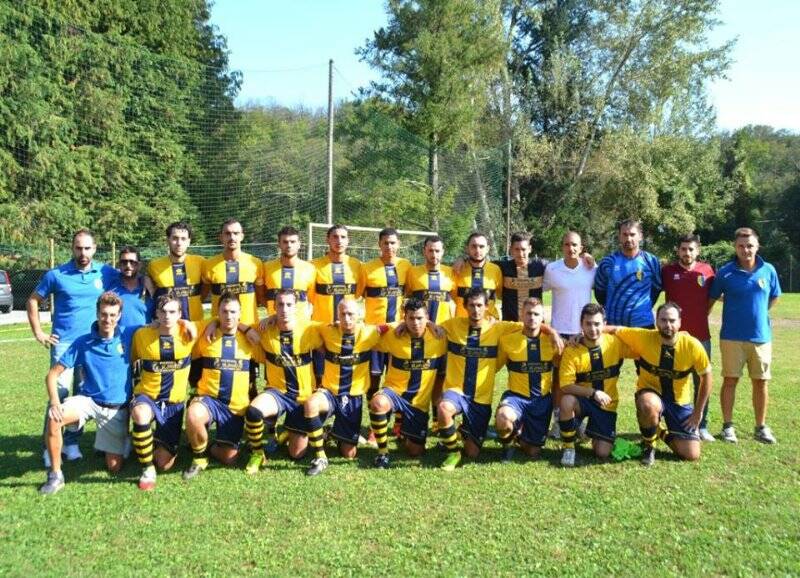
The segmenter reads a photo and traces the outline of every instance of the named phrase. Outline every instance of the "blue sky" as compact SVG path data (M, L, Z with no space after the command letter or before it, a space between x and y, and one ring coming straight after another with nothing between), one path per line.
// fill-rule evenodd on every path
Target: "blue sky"
M375 73L353 53L378 28L386 23L383 1L374 0L216 0L212 10L212 21L227 38L231 68L243 71L244 81L238 102L242 104L252 101L313 108L324 107L327 99L327 63L332 57L335 68L335 98L346 98L359 87L376 78ZM724 23L712 32L711 39L715 45L734 37L738 37L728 78L715 82L708 90L716 109L718 126L723 129L733 129L749 124L764 124L800 132L800 78L798 60L800 53L800 36L797 32L797 24L800 20L800 0L722 0L720 18Z

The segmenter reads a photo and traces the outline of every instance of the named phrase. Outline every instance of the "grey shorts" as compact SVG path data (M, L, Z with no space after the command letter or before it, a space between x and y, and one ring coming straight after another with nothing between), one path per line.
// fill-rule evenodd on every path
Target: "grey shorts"
M111 454L124 455L128 436L128 408L127 404L119 408L110 408L99 405L90 397L78 395L69 397L61 404L64 411L75 411L78 415L79 421L66 428L74 431L81 428L90 420L95 420L97 427L94 449Z

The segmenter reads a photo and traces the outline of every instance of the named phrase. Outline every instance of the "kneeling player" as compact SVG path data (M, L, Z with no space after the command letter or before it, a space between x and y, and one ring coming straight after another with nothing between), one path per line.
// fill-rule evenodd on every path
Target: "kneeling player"
M377 327L357 323L358 306L354 300L348 299L340 302L337 307L338 325L320 325L318 329L325 349L324 369L320 388L306 400L303 406L304 415L307 422L308 442L315 454L306 474L310 476L318 475L328 467L328 460L324 448L323 425L325 417L335 416L331 434L337 441L341 455L349 459L355 459L360 432L363 398L369 386L372 351L377 345L380 337Z
M387 440L389 418L392 412L399 412L402 416L401 432L405 442L405 449L411 457L418 457L424 452L429 416L428 411L436 381L442 382L444 376L447 347L446 339L438 338L427 327L428 321L427 308L423 301L412 297L403 302L405 332L399 336L392 330L381 337L380 350L389 355L388 366L384 387L370 400L370 423L378 445L378 455L375 461L376 468L389 468Z
M546 440L552 409L551 391L554 367L558 356L549 338L543 337L541 331L544 315L542 303L537 298L528 298L523 303L522 319L524 331L503 336L499 342L497 367L508 366L508 390L504 392L496 413L496 428L499 440L504 447L503 461L510 461L513 455L512 443L516 437L524 451L529 457L538 458Z
M680 332L681 318L680 306L668 301L657 309L656 320L657 329L653 330L618 327L607 327L608 331L613 333L639 357L639 372L636 397L637 416L643 440L642 465L651 466L655 460L654 443L658 435L658 426L662 415L667 427L664 440L677 456L684 460L694 461L700 458L701 447L698 430L702 413L711 391L712 384L711 369L708 357L700 341L685 332ZM696 372L700 377L700 386L695 404L691 376Z
M134 389L134 398L131 405L131 417L133 424L133 446L143 470L137 486L143 490L153 490L156 482L156 468L167 471L173 466L180 441L192 354L195 339L181 334L179 323L182 315L181 298L169 291L157 299L156 314L159 324L158 328L142 327L135 333L132 349L132 363L140 362L140 379ZM152 424L155 420L156 426L154 435Z
M246 434L251 454L245 470L247 474L256 474L265 463L264 440L265 420L272 422L285 415L284 426L289 432L289 456L294 459L302 458L307 448L306 423L303 413L303 404L311 395L314 385L314 378L312 362L312 352L323 344L316 324L298 320L296 311L297 297L293 289L280 289L275 296L276 321L261 332L260 344L266 359L266 369L267 389L252 400L246 412Z
M198 395L192 401L187 410L186 431L193 453L193 461L183 475L185 480L191 480L207 468L208 428L216 423L216 440L209 450L212 456L225 465L232 465L238 456L240 443L244 427L244 415L249 399L250 367L252 362L263 362L263 353L259 346L251 344L243 333L238 330L241 311L241 306L237 295L225 292L220 296L218 308L219 326L213 333L211 340L201 339L196 343L194 355L202 360L202 371L197 390Z
M603 333L605 325L605 313L603 307L598 304L591 303L584 306L581 313L582 338L578 344L566 348L562 357L560 367L561 398L559 423L563 450L561 464L568 467L575 465L575 440L579 422L588 416L587 434L591 439L595 456L604 459L608 457L615 441L618 398L617 384L622 360L634 356L619 338Z

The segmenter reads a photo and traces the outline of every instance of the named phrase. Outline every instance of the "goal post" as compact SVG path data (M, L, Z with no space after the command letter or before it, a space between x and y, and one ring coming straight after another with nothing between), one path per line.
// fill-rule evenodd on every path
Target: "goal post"
M350 242L348 248L348 254L366 262L379 256L378 239L378 234L383 228L350 225L343 223L349 232ZM405 258L415 264L422 263L421 249L426 237L438 235L436 231L426 231L397 229L400 246L398 256ZM333 224L309 222L307 228L307 259L310 260L327 252L326 233Z

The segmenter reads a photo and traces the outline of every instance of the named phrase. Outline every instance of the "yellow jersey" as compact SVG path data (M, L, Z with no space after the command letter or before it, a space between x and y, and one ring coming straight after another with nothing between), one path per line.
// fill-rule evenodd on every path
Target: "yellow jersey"
M275 315L275 297L280 289L293 289L297 297L296 311L298 320L308 321L311 315L309 305L313 299L315 286L316 270L314 266L307 261L298 259L294 267L283 266L280 259L264 262L263 274L268 315Z
M620 368L624 359L634 357L633 353L618 337L604 333L600 338L599 345L590 348L582 344L566 347L561 358L559 369L559 380L561 388L574 384L591 387L604 392L611 398L611 403L602 409L615 412L617 408L619 399L617 384L620 373Z
M395 264L385 264L380 258L361 265L361 278L360 285L363 289L365 312L365 323L375 325L395 322L402 318L401 309L402 299L405 289L407 274L411 266L409 261L399 258Z
M417 298L426 303L429 319L439 326L452 317L450 306L455 285L451 268L446 266L441 266L439 270L429 271L426 265L411 267L407 275L406 292L408 296Z
M365 394L370 385L370 370L371 352L377 345L380 339L380 334L375 326L358 325L353 334L344 334L339 327L330 325L323 325L318 329L325 349L324 371L320 385L335 395L344 395L359 396Z
M145 326L138 329L134 335L131 356L131 364L140 363L140 378L134 389L134 395L145 395L158 402L180 403L185 401L187 395L189 374L195 340L185 338L178 327L168 335L160 335L158 329Z
M666 400L682 405L692 405L694 398L693 381L690 379L693 373L704 374L710 369L710 360L701 342L686 332L678 332L676 342L673 347L663 344L658 329L618 328L616 334L619 339L628 346L633 354L639 358L639 373L637 381L637 390L648 389L654 390Z
M407 332L398 338L393 329L383 335L378 348L389 356L387 363L387 370L383 386L392 390L421 411L428 414L436 377L444 374L446 368L447 352L447 339L437 339L427 328L422 338L414 338Z
M488 261L481 267L471 267L469 262L465 262L460 275L454 275L455 287L452 292L456 303L455 317L468 317L464 298L468 290L472 288L482 289L488 293L487 312L491 317L500 318L496 305L496 299L502 296L503 278L501 269L495 264Z
M492 324L484 320L479 327L471 327L468 318L456 317L445 322L441 326L447 332L448 348L446 374L444 390L456 390L478 403L491 404L493 397L495 376L497 368L498 344L501 337L515 331L521 331L522 323L497 321Z
M217 317L220 294L227 291L238 295L241 307L241 315L240 322L249 325L253 324L258 321L258 305L256 297L256 287L264 285L262 263L259 259L246 253L241 253L237 261L226 261L222 253L205 261L203 267L203 283L211 287L212 301L211 317Z
M319 331L320 324L312 322L298 322L292 331L281 331L275 324L262 333L260 342L266 359L266 380L268 387L276 389L286 394L301 404L312 394L315 384L312 361L312 351L322 346L322 340Z
M202 372L197 388L198 395L212 397L227 405L234 415L243 415L249 404L249 383L251 363L262 363L264 359L263 353L258 346L253 346L239 330L233 335L224 335L218 328L210 342L203 338L198 340L194 349L194 358L202 360ZM202 334L201 327L198 334Z
M332 323L336 321L338 313L337 308L340 301L345 298L355 298L360 295L360 286L359 288L361 264L357 259L345 255L341 263L333 263L327 255L311 261L316 268L315 291L313 305L312 320L324 323Z
M186 255L184 263L173 263L169 256L163 257L149 262L147 273L156 287L154 301L171 290L181 300L182 318L193 321L199 321L203 319L203 313L201 293L202 279L202 271L204 258L196 255Z
M551 393L553 375L557 362L557 354L549 337L542 334L536 337L529 337L520 331L502 337L499 342L497 364L498 369L506 365L508 372L508 380L507 389L527 398L545 396Z

